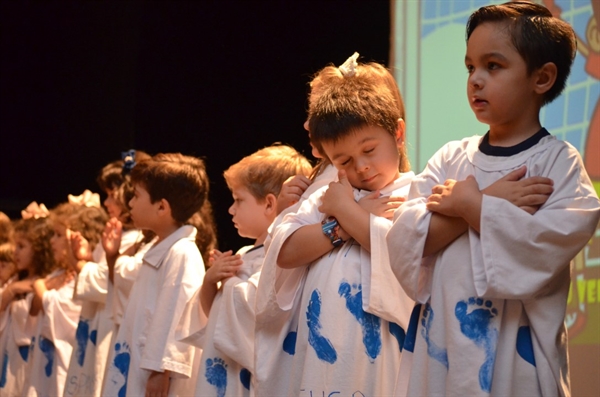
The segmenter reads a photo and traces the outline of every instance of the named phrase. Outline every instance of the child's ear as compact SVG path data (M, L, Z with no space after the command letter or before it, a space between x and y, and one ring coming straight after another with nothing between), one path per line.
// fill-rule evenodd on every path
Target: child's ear
M269 216L273 215L273 214L277 215L277 198L274 194L270 193L265 197L265 214Z
M403 145L405 140L405 121L401 118L399 118L397 122L398 122L398 126L396 132L396 138L397 144L399 147Z
M160 216L161 215L166 215L171 216L171 210L169 202L164 198L157 202L157 210Z
M551 89L555 82L557 77L557 69L556 65L552 62L547 62L542 66L534 72L534 88L535 92L541 95L545 93Z

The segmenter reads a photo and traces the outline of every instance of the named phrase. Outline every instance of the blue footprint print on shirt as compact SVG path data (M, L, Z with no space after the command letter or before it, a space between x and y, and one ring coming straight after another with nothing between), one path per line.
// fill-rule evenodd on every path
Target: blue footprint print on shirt
M287 354L294 355L295 353L296 344L297 336L297 330L295 331L290 331L285 338L283 342L283 348L284 352L289 353Z
M52 341L43 337L40 337L39 344L40 349L46 358L47 359L47 363L45 367L45 375L49 378L52 374L53 370L53 366L55 354L55 346Z
M380 353L382 348L381 333L381 319L375 315L365 312L362 308L362 284L353 284L351 285L343 280L338 289L338 294L346 300L346 307L359 323L362 329L363 341L367 355L372 363Z
M427 303L423 310L421 324L422 324L421 335L425 339L427 346L427 352L430 357L444 365L447 368L449 368L449 364L448 360L447 349L441 348L433 341L429 335L434 318L434 312L429 303Z
M307 325L309 330L308 341L310 345L315 351L320 360L333 364L337 359L337 352L329 340L321 334L321 330L322 326L319 319L321 311L321 296L318 290L314 289L311 295L306 314L307 320Z
M82 367L85 359L86 348L89 337L89 320L80 319L78 326L76 330L76 349L75 353L76 360L79 366Z
M2 363L2 369L0 379L0 388L4 388L6 384L7 379L8 361L9 358L7 352L8 351L4 351Z
M206 366L205 377L208 383L215 386L217 393L217 397L221 397L225 396L227 385L227 365L220 357L214 357L216 358L206 360Z
M92 342L94 346L96 346L97 340L97 330L91 330L89 338L91 342Z
M497 315L497 311L492 305L491 301L475 297L471 297L467 300L456 303L455 312L456 318L459 320L461 332L478 346L484 350L485 355L485 359L479 371L479 381L481 389L486 392L490 392L491 388L496 344L498 336L498 330L492 325L491 320Z
M119 372L124 378L118 380L123 383L119 389L118 393L118 397L125 397L127 388L128 374L131 358L130 349L127 343L123 342L122 344L117 342L115 345L115 356L113 360L113 365L117 368Z

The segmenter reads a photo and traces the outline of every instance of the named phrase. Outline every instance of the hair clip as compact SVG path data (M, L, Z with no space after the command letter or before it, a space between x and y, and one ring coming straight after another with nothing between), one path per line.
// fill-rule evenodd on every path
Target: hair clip
M358 65L357 60L359 56L359 52L356 52L351 56L340 66L338 68L343 76L346 77L351 77L355 75L356 73L356 69Z
M87 188L80 196L76 196L69 194L68 197L68 203L73 204L80 205L88 207L93 207L100 208L100 198L99 194L90 192Z
M44 218L49 215L49 211L43 203L39 205L34 201L29 204L25 209L21 211L21 215L23 219L29 219L34 218L32 219Z
M122 172L125 175L129 174L133 168L136 164L135 159L135 150L131 149L131 150L124 152L121 153L122 160L124 161Z

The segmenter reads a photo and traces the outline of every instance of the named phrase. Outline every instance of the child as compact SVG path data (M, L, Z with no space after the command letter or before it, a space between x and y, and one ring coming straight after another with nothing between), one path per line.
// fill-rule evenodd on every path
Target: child
M35 329L32 356L29 360L30 377L26 383L25 391L26 395L62 395L65 386L67 370L73 347L76 343L76 329L81 309L80 301L73 301L77 260L70 243L70 233L75 232L80 233L89 243L91 251L95 248L107 219L106 213L100 208L86 205L82 202L79 204L63 203L51 212L51 220L54 231L51 242L57 268L46 278L36 280L33 284L34 293L29 314L37 320L37 329Z
M65 388L65 396L100 396L102 384L115 326L113 319L113 289L109 279L109 269L102 244L97 244L93 253L86 255L80 252L76 268L74 299L81 300L81 312L76 332L76 345L71 355ZM123 233L119 242L120 251L125 251L143 237L140 231L131 227L127 207L119 198L129 179L129 173L137 161L151 157L143 152L131 150L122 154L122 159L110 163L102 169L97 179L98 184L107 195L104 204L109 215L113 221L119 220L125 224L126 229ZM85 239L79 234L73 234L71 244L87 246Z
M259 380L257 395L341 394L388 395L393 392L400 360L402 331L398 322L406 326L412 302L404 296L390 271L383 237L391 224L390 220L369 213L356 200L368 195L405 195L413 175L404 159L404 123L394 91L378 64L356 64L356 54L339 68L329 66L320 71L312 81L308 121L311 138L339 171L339 180L317 191L301 204L297 212L288 214L275 232L269 251L277 254L277 265L283 268L302 268L308 271L303 279L295 283L289 278L281 288L277 297L279 304L292 306L300 301L296 328L283 343L283 349L293 356L287 386L264 375ZM262 332L270 332L263 324Z
M483 7L472 14L467 25L467 48L465 61L469 75L467 85L469 102L478 120L490 126L487 135L448 143L433 156L423 173L413 181L408 201L397 211L395 222L387 237L392 265L405 290L417 301L405 343L405 351L414 352L403 360L401 372L408 380L408 395L570 396L567 353L567 338L564 320L569 284L569 262L591 237L599 218L599 202L576 149L550 135L539 123L539 109L557 97L564 87L576 49L574 32L569 25L554 17L542 6L532 3L516 2ZM525 174L532 178L519 181Z
M130 214L136 227L153 231L158 239L143 257L143 262L133 286L114 347L114 358L109 364L103 394L113 396L167 394L185 393L186 379L193 373L194 347L175 341L174 334L183 310L195 291L200 288L204 274L204 264L195 242L196 228L184 223L200 209L208 198L209 183L203 162L199 159L179 154L160 154L139 163L132 169L131 178L135 193L129 204L131 208Z
M2 292L0 309L4 324L0 346L0 351L3 357L0 381L0 395L17 396L22 395L26 375L27 363L32 336L26 326L27 319L32 297L32 283L39 277L43 277L54 267L54 260L50 241L52 234L47 218L31 218L17 221L14 228L14 262L16 273L10 280Z
M0 290L4 289L9 279L15 274L17 270L16 265L14 261L13 255L14 249L13 244L7 242L3 243L0 243Z
M240 236L255 239L254 245L243 247L233 256L231 251L222 253L215 250L200 291L200 302L204 315L208 317L204 339L200 370L195 395L241 396L250 394L251 375L254 367L254 305L256 289L265 253L263 244L267 235L269 226L278 214L277 199L284 180L296 175L308 176L312 168L305 158L289 146L272 146L260 150L244 158L223 173L234 200L229 212Z
M0 244L10 242L12 239L12 224L10 219L5 213L0 211Z

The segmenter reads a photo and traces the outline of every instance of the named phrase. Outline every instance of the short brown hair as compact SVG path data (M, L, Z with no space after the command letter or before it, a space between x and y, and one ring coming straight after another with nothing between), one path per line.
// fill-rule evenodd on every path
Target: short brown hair
M398 127L398 119L406 117L403 100L395 80L389 71L384 66L377 63L358 63L355 75L345 77L337 66L327 66L317 73L310 84L311 90L309 97L308 123L311 139L320 150L323 141L336 141L350 134L355 130L367 125L381 127L395 138ZM405 172L410 170L405 144L400 154L400 171Z
M140 184L148 191L152 203L163 199L167 200L170 206L173 219L182 225L196 212L200 209L208 198L209 186L209 181L206 171L204 161L196 157L186 156L179 153L168 153L166 154L157 154L148 160L142 161L135 166L131 172L131 184Z
M277 144L259 150L251 155L245 157L237 163L229 167L223 174L229 188L240 185L248 189L251 194L259 201L264 200L269 193L278 196L284 181L290 177L299 174L304 175L308 177L312 171L312 167L306 158L290 146Z
M564 89L567 81L576 52L576 39L574 31L569 24L553 16L547 8L539 4L521 1L498 4L479 8L471 15L466 25L466 38L467 42L476 27L486 22L499 23L505 23L508 29L508 34L514 47L526 63L528 75L548 62L554 63L557 68L557 76L554 85L543 96L543 105L548 104L558 97Z

